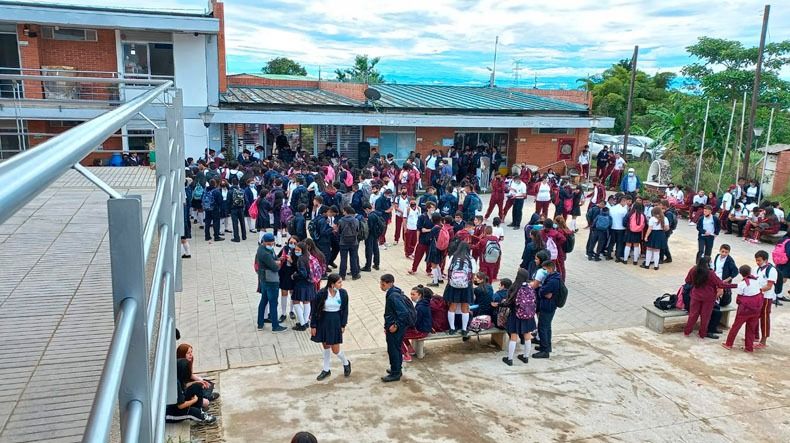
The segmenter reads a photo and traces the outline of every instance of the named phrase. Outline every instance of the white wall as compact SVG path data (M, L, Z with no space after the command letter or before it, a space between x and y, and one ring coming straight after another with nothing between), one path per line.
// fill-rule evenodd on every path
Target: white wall
M175 75L175 85L183 90L183 106L196 106L205 108L208 104L207 89L206 50L206 38L202 35L173 33Z
M208 143L207 131L203 124L202 120L198 119L184 119L184 126L185 156L192 157L197 160L199 157L203 156Z

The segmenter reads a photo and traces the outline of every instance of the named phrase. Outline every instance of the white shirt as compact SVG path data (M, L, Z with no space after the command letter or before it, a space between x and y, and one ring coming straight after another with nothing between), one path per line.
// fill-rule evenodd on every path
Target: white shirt
M665 190L665 197L667 198L671 198L669 197L675 198L675 192L674 188L668 188L666 189Z
M436 169L436 165L437 157L435 156L429 155L426 159L426 167L429 169L434 170Z
M722 257L721 255L716 255L711 265L711 267L719 278L723 280L723 268L726 262L726 257Z
M703 230L705 234L715 234L715 230L714 219L713 215L712 215L705 217L703 216L702 220L702 224Z
M406 216L406 230L417 230L417 226L418 220L421 214L419 207L414 209L408 208L408 212L405 212Z
M757 281L760 288L766 287L769 281L776 283L778 274L774 265L771 265L770 271L766 275L766 271L769 267L767 265L756 270ZM763 293L765 299L775 300L777 296L776 291L776 287L774 283L773 289Z
M293 191L298 185L294 180L291 180L289 183L287 190L288 197L290 198L291 195Z
M610 208L610 215L612 218L612 224L611 229L616 230L624 230L625 228L623 221L628 212L628 207L620 204L616 204Z
M493 235L500 239L500 240L504 238L504 229L500 226L496 226L498 227L492 227L492 235Z
M257 199L258 195L258 191L256 187L254 186L249 186L250 189L253 197L253 200Z
M404 197L399 195L395 198L396 210L399 216L404 217L409 206L409 196Z
M724 211L730 211L732 207L733 196L731 192L725 192L723 196L722 197L721 206L721 210Z
M538 191L536 197L536 201L544 202L551 200L551 195L550 193L551 189L550 185L542 182L539 186Z
M776 207L775 209L774 207L774 215L776 215L779 221L782 222L785 218L785 213L780 208Z
M750 297L755 296L760 294L760 287L759 280L750 279L739 282L737 287L736 294L741 296Z
M371 205L371 206L375 208L375 204L376 200L378 200L379 197L383 196L383 194L380 190L378 194L372 192L369 198L369 202Z
M521 181L513 181L511 185L511 189L513 193L516 198L526 198L527 188L526 184Z
M622 171L623 170L626 163L626 161L621 157L615 160L614 169Z
M578 158L578 163L581 165L588 165L590 160L590 155L588 151L587 153L581 152Z
M657 218L651 216L649 220L648 221L648 225L651 230L656 231L663 231L663 227ZM665 226L666 224L666 218L665 220Z
M692 202L693 205L703 205L707 204L707 196L703 195L703 196L698 195L694 195Z
M752 198L756 197L757 193L757 187L755 186L749 186L746 191L747 198L748 197Z
M685 200L685 196L683 191L681 190L677 190L675 196L676 200L683 202Z
M757 203L753 202L752 203L746 204L745 207L749 214L752 214L754 208L758 207Z
M747 215L745 211L743 210L741 210L735 209L731 211L730 216L735 217L746 217Z
M340 295L340 291L336 290L333 296L328 290L328 295L325 302L324 308L324 312L336 312L340 311L342 302Z

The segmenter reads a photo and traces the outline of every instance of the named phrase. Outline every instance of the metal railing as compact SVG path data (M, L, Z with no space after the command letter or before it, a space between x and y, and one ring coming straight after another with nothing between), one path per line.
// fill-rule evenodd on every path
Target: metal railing
M108 225L115 328L83 438L84 442L107 442L113 424L114 404L118 400L122 442L163 442L165 405L176 403L175 348L175 316L174 293L181 290L181 261L178 254L179 238L184 232L183 202L184 198L184 138L181 91L173 88L172 81L159 81L155 87L110 111L61 134L0 164L0 223L6 220L72 167L108 194ZM161 100L165 106L166 124L155 129L157 187L148 216L144 223L141 196L122 195L78 163L155 100ZM150 259L154 259L151 286L146 287L146 273ZM156 255L149 254L158 238ZM115 85L124 80L114 78Z

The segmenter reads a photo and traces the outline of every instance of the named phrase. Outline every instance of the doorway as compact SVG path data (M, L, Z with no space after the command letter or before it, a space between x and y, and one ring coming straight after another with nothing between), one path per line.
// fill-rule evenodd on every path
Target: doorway
M5 32L5 28L0 25L0 73L5 74L19 74L20 60L16 32ZM13 88L14 80L6 79L0 79L0 97L5 98L14 98Z

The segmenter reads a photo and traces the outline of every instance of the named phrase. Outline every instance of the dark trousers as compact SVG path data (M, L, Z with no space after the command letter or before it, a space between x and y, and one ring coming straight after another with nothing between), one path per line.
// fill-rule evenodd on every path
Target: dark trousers
M696 257L696 261L698 261L704 256L712 256L713 247L715 236L698 236L698 249Z
M400 376L402 373L402 364L403 356L401 352L401 347L406 328L399 328L395 333L391 333L387 330L385 334L386 336L387 349L390 365L390 374L393 376Z
M705 338L707 334L712 312L716 300L705 300L705 301L692 297L690 303L690 309L687 323L684 329L684 335L690 335L698 318L700 321L700 325L698 333L699 337Z
M322 241L316 242L316 244L318 248L324 256L327 264L331 263L331 241L326 240L328 241Z
M340 251L339 239L334 236L333 237L330 244L330 256L327 257L327 262L330 263L335 263L335 261Z
M355 277L360 274L358 251L359 246L357 243L353 245L340 245L340 260L339 273L342 278L346 277L347 266L349 257L350 255L350 267L351 275Z
M599 257L606 247L608 238L608 231L605 230L593 229L591 233L590 241L588 242L587 253L588 256L592 256Z
M272 328L275 329L279 327L278 316L278 310L279 284L275 282L261 282L261 299L258 306L257 325L260 329L264 324L264 314L267 303L269 307L269 318L272 323Z
M541 351L549 353L552 351L551 345L552 331L552 322L556 311L550 312L538 312L538 333L541 347Z
M709 333L717 334L717 328L721 321L722 315L721 309L718 304L714 304L713 310L712 310L707 331Z
M211 235L209 231L213 226L213 235L215 240L218 240L220 237L220 213L221 211L217 208L205 211L205 221L204 225L205 236L205 240L211 240Z
M733 226L735 226L737 232L737 236L742 236L743 231L744 227L746 224L746 220L734 221L731 220L727 222L729 222L728 229L728 233L732 233L733 230Z
M514 199L513 206L513 226L517 226L520 227L522 219L523 213L523 208L525 199L520 199L516 198L518 199Z
M659 263L663 263L667 260L672 261L672 256L668 246L671 233L667 233L667 242L665 247L660 250L660 258Z
M370 268L372 262L374 266L378 267L380 263L380 258L378 238L372 235L368 235L368 237L365 241L365 268Z
M611 257L614 251L615 258L621 258L624 253L624 242L625 230L621 230L609 229L609 235L606 250L606 255Z
M233 228L233 240L239 240L239 226L241 233L241 238L246 240L246 232L245 219L243 211L243 208L232 208L230 212Z

